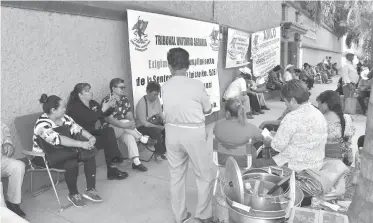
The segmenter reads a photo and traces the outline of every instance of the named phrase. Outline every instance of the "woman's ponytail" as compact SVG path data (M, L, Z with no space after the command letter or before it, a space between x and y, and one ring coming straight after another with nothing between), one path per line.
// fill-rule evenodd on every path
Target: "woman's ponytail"
M244 109L243 105L239 103L237 106L237 110L238 118L240 124L245 125L247 122L246 114Z
M344 112L343 114L342 108L340 104L335 104L330 110L336 113L338 116L340 120L341 126L341 134L342 138L346 143L348 140L348 138L344 136L345 134L346 122L344 116Z

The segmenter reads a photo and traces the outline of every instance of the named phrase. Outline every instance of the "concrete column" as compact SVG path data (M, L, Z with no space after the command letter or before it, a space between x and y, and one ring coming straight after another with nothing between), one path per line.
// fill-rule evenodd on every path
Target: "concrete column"
M284 40L284 54L283 63L285 67L288 63L288 40L286 37Z
M283 2L282 5L282 21L288 21L288 7L289 7L287 3L285 2Z

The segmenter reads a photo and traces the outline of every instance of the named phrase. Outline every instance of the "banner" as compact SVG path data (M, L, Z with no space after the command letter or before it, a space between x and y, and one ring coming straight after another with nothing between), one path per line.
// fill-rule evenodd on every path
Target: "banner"
M226 64L226 68L240 67L249 64L247 56L248 50L250 43L250 34L248 33L233 29L229 28L228 30L227 43Z
M151 81L157 81L161 86L172 77L168 67L167 56L167 52L172 48L181 47L188 51L190 56L190 66L187 73L188 77L197 79L204 83L205 87L213 106L212 112L220 111L220 92L217 66L220 43L219 36L219 25L210 23L157 14L131 10L127 10L128 19L129 45L132 76L132 83L134 106L146 93L146 86ZM161 100L162 102L162 95L160 95Z
M252 34L252 42L251 53L253 69L253 75L257 78L257 82L262 82L268 77L268 72L276 66L280 65L281 51L281 31L280 27L275 27L277 28L273 28L258 32Z

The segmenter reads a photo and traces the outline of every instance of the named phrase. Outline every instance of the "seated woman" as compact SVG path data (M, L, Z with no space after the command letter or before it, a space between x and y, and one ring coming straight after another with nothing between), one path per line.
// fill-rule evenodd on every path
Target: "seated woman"
M255 82L251 80L251 75L250 77L250 81L248 81L247 90L247 96L248 96L250 100L251 114L254 115L264 114L264 112L262 110L260 103L259 98L257 94L254 89L256 85L255 86Z
M325 146L327 138L327 123L322 113L309 102L309 93L306 85L301 80L291 80L284 85L281 92L284 97L286 106L290 111L283 119L273 139L266 138L264 141L266 145L270 145L273 149L280 153L269 159L257 159L253 154L253 167L261 167L274 165L281 166L287 164L289 168L299 173L304 173L308 177L307 173L302 172L305 170L320 170L324 163L325 153ZM316 194L321 193L320 189L322 186L320 182L316 180L313 184L318 185L312 191L308 191L309 194Z
M345 164L349 166L353 161L353 157L351 145L351 140L355 132L355 128L353 124L351 116L346 114L343 114L341 102L339 94L336 91L328 90L321 93L317 98L318 106L319 110L323 113L326 120L328 124L328 134L327 143L325 149L325 158L338 159L342 160Z
M98 149L102 149L104 150L107 168L107 177L110 181L114 179L121 180L128 177L128 173L120 171L116 166L123 163L124 160L119 149L113 128L109 127L100 129L96 129L96 125L97 121L101 120L108 115L109 110L114 104L114 99L105 103L101 107L98 102L92 100L93 94L91 90L91 86L87 83L80 83L75 86L73 91L70 93L70 97L67 106L67 114L73 118L76 122L90 133L96 137L97 141L95 145Z
M44 113L38 119L35 124L33 139L33 152L45 152L47 160L51 168L65 169L65 180L68 187L69 194L67 198L74 206L79 207L85 206L85 202L82 197L77 188L77 182L79 171L79 167L78 162L83 162L87 185L87 189L83 196L85 198L95 202L101 202L102 200L96 190L96 168L95 155L83 160L79 159L76 150L91 150L96 141L95 137L78 125L72 118L65 114L66 109L64 101L59 97L54 95L48 96L44 93L39 100L42 105ZM31 160L36 166L45 167L43 157L35 157ZM80 139L73 139L78 135L85 137Z
M138 101L136 108L136 120L137 128L139 132L145 135L149 135L149 136L154 139L158 142L154 145L155 151L154 159L160 164L163 160L167 160L165 155L166 151L165 142L165 132L163 122L164 118L163 117L162 106L160 102L159 95L161 87L157 82L149 82L146 88L147 94Z
M278 65L271 70L268 75L268 79L266 84L266 88L270 90L279 90L281 89L283 85L283 81L280 79L282 79L281 74L282 67L279 65Z
M263 139L260 129L254 125L247 122L244 109L242 103L237 99L228 99L225 104L225 111L226 109L225 119L218 121L215 125L213 131L216 139L223 144L229 146L239 146L249 142L250 139L252 139L254 143Z

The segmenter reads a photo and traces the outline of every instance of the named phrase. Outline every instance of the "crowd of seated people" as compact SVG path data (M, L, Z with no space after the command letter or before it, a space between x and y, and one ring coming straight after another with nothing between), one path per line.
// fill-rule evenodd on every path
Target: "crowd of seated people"
M284 84L281 90L287 108L278 120L263 122L258 128L252 126L240 119L242 111L239 101L230 100L226 107L227 112L226 119L218 122L214 128L214 132L216 139L224 144L233 145L245 142L251 137L257 140L262 139L265 146L270 148L277 153L269 158L258 158L257 154L253 154L252 167L278 166L285 166L296 171L296 175L297 183L307 196L321 195L330 191L335 185L343 185L339 182L344 180L344 175L348 169L347 165L351 164L351 151L350 146L351 138L354 133L351 117L342 114L340 107L334 100L335 95L329 92L337 94L335 91L328 91L324 92L318 97L319 109L309 102L309 92L307 86L300 80L293 79ZM268 128L268 130L277 132L273 137L264 137L259 136L260 128ZM233 134L236 136L238 132L247 132L243 137L225 137Z
M121 140L127 145L129 157L132 161L132 168L143 172L148 170L139 160L138 142L155 147L155 159L158 163L166 159L166 146L165 148L162 110L158 96L161 88L158 83L150 82L147 88L147 93L137 105L137 115L136 120L131 111L131 105L124 93L124 80L115 77L109 84L111 93L103 99L101 104L94 100L90 84L86 83L79 83L75 85L66 104L59 96L43 94L40 99L44 113L37 120L34 127L33 152L45 152L49 167L65 169L65 181L68 187L68 199L75 207L82 207L86 205L85 199L95 202L103 202L96 189L96 163L95 158L99 150L104 150L107 169L107 180L122 180L128 177L128 173L122 171L118 168L123 164L125 159L122 155L118 147L117 139ZM80 162L84 163L84 170L87 184L86 191L82 194L78 192L77 183ZM35 157L31 160L36 166L45 167L44 160L40 157ZM155 123L153 119L157 115L159 123Z

